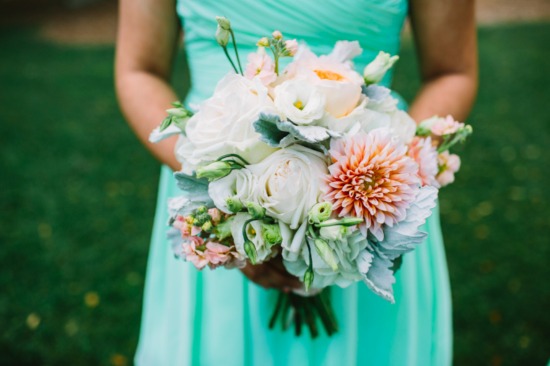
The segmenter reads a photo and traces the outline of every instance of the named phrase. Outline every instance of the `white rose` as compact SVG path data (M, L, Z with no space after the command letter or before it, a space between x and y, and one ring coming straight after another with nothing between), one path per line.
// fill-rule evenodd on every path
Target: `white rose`
M257 178L247 169L237 169L239 170L234 170L227 176L209 183L208 192L217 208L224 212L229 214L232 213L227 204L227 198L234 198L240 200L243 205L252 199L254 190L257 184Z
M247 226L246 231L248 239L253 243L256 250L256 259L258 263L265 262L278 252L276 251L265 242L262 236L262 229L260 220L251 221ZM247 257L244 247L243 227L246 221L252 218L248 213L237 213L231 223L231 231L236 250L241 254ZM287 246L292 239L292 232L285 223L279 222L279 227L282 239L282 245Z
M356 107L360 100L361 94L361 87L364 83L363 78L353 68L349 58L353 57L361 51L356 44L351 41L346 44L337 43L333 52L329 55L318 57L306 48L300 49L293 62L289 65L285 71L285 78L305 77L319 89L326 96L326 104L325 111L337 118L345 116L353 111Z
M215 160L222 155L233 153L238 154L252 163L260 161L274 151L274 150L260 140L253 126L253 122L257 120L259 113L273 111L274 107L265 87L257 80L250 80L242 76L234 74L228 74L218 83L213 96L202 103L199 110L188 122L186 128L186 136L178 144L176 152L179 160L183 162L185 168L186 163L196 166L202 162Z
M266 208L266 214L287 224L294 230L305 220L311 207L318 202L321 195L321 184L328 171L323 154L300 145L294 145L288 148L277 151L259 163L248 167L258 178L258 185L255 192L255 201Z
M283 83L275 88L274 93L275 105L280 113L286 118L298 125L307 125L323 117L325 106L325 95L312 85L305 80L301 79L292 79Z

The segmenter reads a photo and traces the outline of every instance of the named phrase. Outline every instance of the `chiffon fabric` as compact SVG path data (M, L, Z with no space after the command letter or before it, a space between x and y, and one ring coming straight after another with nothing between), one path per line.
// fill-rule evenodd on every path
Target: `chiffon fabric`
M452 331L450 290L438 212L434 212L423 229L429 233L429 238L412 253L406 255L394 286L396 303L392 304L374 294L361 282L346 288L333 287L331 294L340 332L330 338L323 333L314 341L306 331L300 338L279 329L270 330L267 325L277 297L277 291L263 289L243 276L240 271L223 269L198 271L191 264L174 259L166 236L167 224L167 198L179 195L170 168L162 167L157 206L147 271L140 338L135 361L137 365L167 366L200 365L339 365L450 365L452 354ZM382 50L394 55L399 52L400 34L408 8L407 2L402 0L324 0L281 0L273 1L247 0L233 1L211 0L184 0L176 5L183 26L186 50L190 67L192 88L185 102L192 107L210 96L218 80L231 68L214 38L216 27L215 15L223 15L230 19L238 42L242 63L246 62L246 54L255 50L256 40L278 28L287 39L295 38L306 44L317 54L329 53L337 40L358 40L364 51L354 62L359 71ZM390 85L392 76L390 71L381 84Z

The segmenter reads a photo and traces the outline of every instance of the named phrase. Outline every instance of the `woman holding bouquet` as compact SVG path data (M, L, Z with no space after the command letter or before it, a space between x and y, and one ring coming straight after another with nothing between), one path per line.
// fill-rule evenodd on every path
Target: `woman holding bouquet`
M427 241L411 254L405 256L394 287L396 303L391 304L375 295L364 284L355 284L343 289L334 287L331 293L333 306L339 321L339 331L331 337L323 335L315 339L266 328L277 294L272 288L286 290L302 287L298 279L286 273L281 263L276 259L258 266L247 266L241 271L196 271L193 267L174 260L166 236L166 199L178 193L171 171L181 168L174 155L175 138L153 146L146 141L150 133L164 117L166 109L178 98L169 84L173 59L179 43L179 33L182 28L190 67L192 87L186 100L185 105L196 104L210 96L216 83L230 70L213 37L216 28L215 15L224 15L230 19L243 54L253 52L258 39L276 29L284 30L286 36L303 41L317 54L327 54L337 40L358 40L364 51L355 60L356 67L361 70L381 50L393 54L398 53L400 33L405 17L409 14L417 46L423 83L408 112L418 121L431 116L451 114L463 120L470 110L477 89L477 57L473 1L406 0L338 1L265 2L253 1L226 2L221 1L121 0L116 67L116 84L121 107L135 132L164 166L161 175L158 203L148 266L141 334L136 360L137 365L225 365L264 364L283 365L450 365L452 356L452 331L450 294L447 269L437 212L429 219L424 229L430 233ZM392 74L387 74L381 83L389 86Z

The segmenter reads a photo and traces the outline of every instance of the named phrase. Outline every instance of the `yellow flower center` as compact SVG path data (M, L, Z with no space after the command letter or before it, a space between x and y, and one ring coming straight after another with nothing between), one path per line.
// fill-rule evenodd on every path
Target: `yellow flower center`
M345 80L345 77L337 73L331 71L325 70L314 70L314 71L320 79L340 81Z
M299 100L298 100L293 104L297 109L302 110L303 110L304 106L303 102Z

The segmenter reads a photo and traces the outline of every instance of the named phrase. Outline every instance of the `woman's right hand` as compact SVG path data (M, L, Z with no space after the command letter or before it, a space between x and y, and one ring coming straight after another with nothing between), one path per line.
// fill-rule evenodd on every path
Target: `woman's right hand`
M253 265L249 263L243 268L241 268L242 273L251 281L265 288L274 288L284 292L288 292L294 289L303 289L303 283L296 277L288 273L284 267L281 256L278 255L274 258L261 264Z

